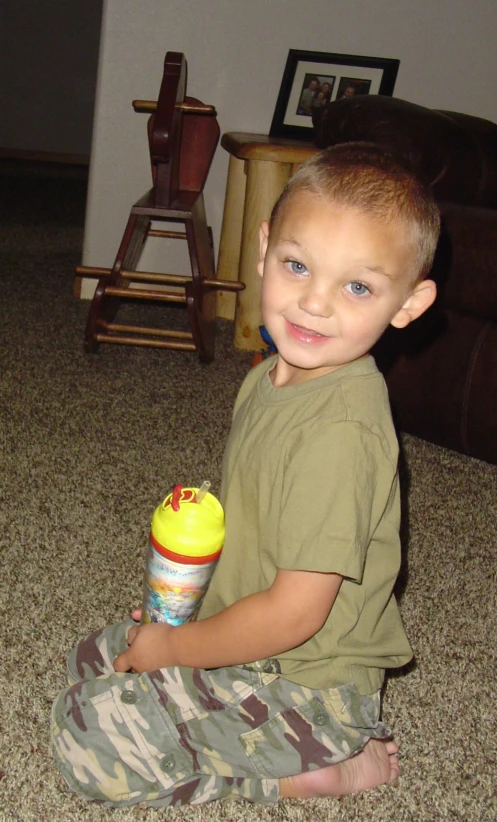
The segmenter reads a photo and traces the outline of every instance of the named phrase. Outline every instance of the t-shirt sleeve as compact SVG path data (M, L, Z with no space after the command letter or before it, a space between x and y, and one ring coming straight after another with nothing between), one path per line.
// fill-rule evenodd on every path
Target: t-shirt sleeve
M276 563L281 569L336 573L353 580L361 582L367 548L377 523L374 521L379 506L375 502L379 465L385 462L379 438L360 423L343 421L326 424L323 423L299 434L296 442L289 445L285 466L280 508L278 545Z

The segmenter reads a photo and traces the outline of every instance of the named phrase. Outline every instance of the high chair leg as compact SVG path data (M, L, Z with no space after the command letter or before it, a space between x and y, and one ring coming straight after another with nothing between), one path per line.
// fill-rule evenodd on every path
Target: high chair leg
M200 361L207 364L211 362L214 358L215 331L216 315L216 291L212 289L208 290L204 290L202 298L202 309L200 312L194 293L193 281L186 286L186 300L190 327L197 352Z
M134 269L139 261L150 223L150 217L131 213L112 269L109 276L100 277L90 309L85 334L84 346L87 353L95 353L98 349L99 344L95 337L98 332L105 329L108 323L112 323L121 304L121 300L106 293L107 286L129 287L129 279L123 279L120 275L121 270Z

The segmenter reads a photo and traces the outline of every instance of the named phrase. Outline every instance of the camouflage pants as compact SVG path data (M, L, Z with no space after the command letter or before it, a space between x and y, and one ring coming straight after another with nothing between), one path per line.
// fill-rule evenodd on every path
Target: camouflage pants
M278 800L279 778L337 763L360 751L370 738L384 738L391 733L379 719L380 696L362 697L352 684L328 690L315 690L292 683L268 671L268 663L209 670L171 667L144 674L114 673L112 662L126 646L127 631L135 623L127 622L98 631L77 645L68 659L69 688L59 694L53 706L51 736L59 767L70 788L80 796L114 806L127 806L142 802L154 807L173 806L229 798L244 798L252 802L271 803Z

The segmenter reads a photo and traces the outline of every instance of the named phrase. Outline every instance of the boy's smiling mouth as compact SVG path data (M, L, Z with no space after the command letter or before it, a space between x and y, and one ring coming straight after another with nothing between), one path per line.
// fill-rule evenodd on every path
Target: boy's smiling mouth
M286 320L287 328L291 336L301 342L309 344L316 344L327 341L331 337L319 333L311 329L306 328Z

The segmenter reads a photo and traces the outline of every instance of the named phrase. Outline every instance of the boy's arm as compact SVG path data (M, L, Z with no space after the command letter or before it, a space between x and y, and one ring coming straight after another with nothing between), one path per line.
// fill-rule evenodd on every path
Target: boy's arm
M276 655L300 645L317 633L327 619L343 579L339 574L283 570L279 569L270 589L245 597L214 616L174 628L165 624L153 624L132 628L129 635L130 647L113 663L116 671L134 670L139 673L169 666L212 668L248 663Z

